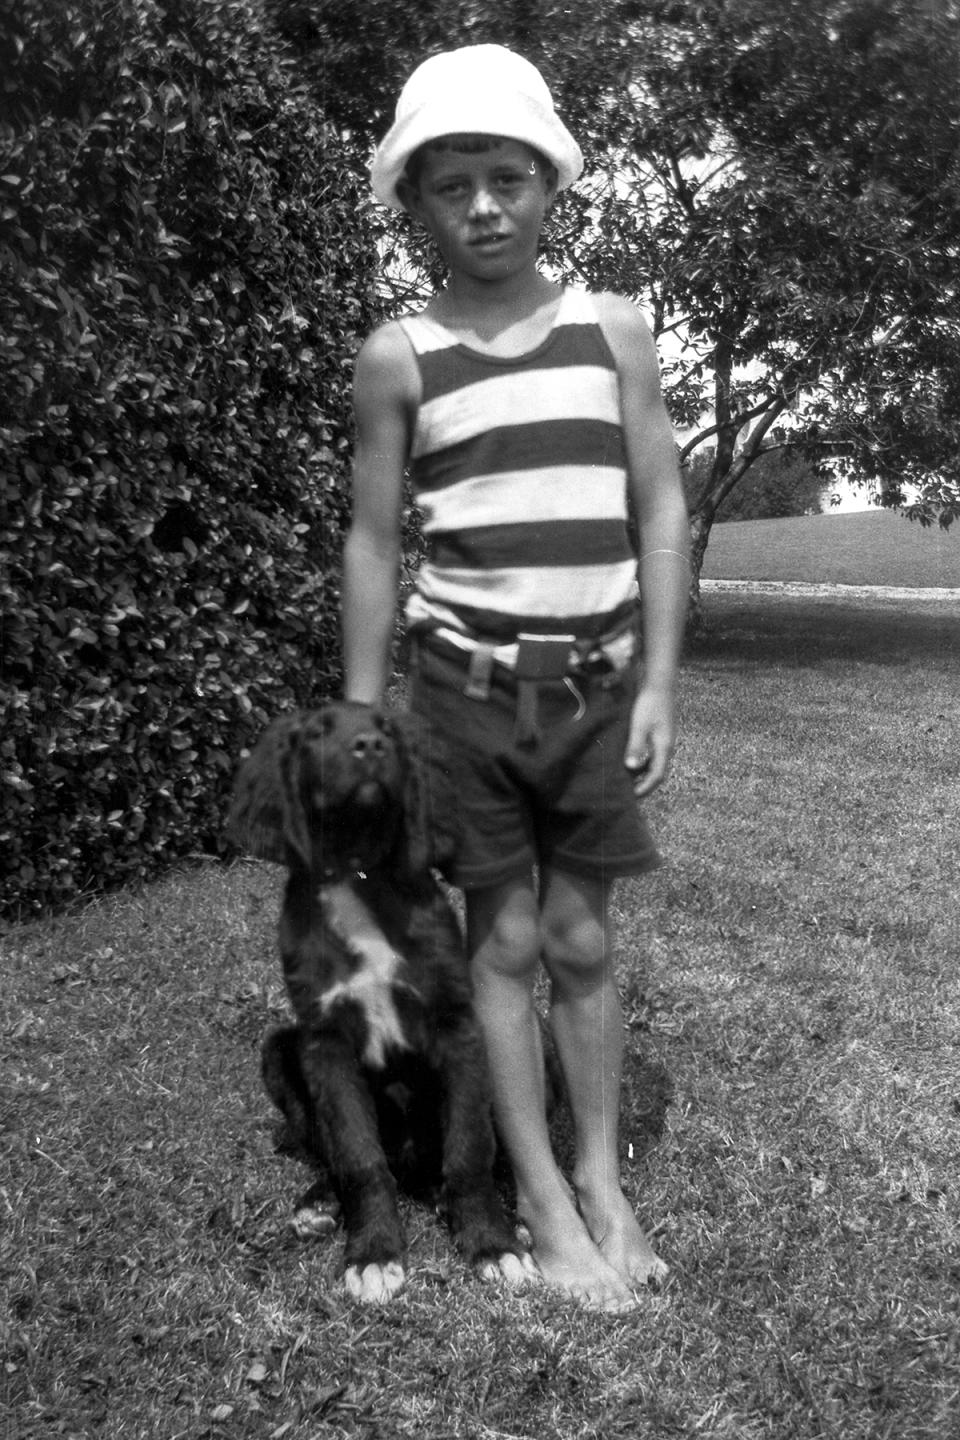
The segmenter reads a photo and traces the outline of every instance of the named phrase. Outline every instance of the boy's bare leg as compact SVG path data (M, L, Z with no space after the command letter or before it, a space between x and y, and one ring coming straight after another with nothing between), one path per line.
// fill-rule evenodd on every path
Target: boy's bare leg
M608 945L607 890L600 882L555 871L544 877L542 898L544 958L552 982L551 1022L573 1112L575 1143L574 1183L580 1210L589 1231L605 1258L627 1283L634 1286L665 1278L668 1267L655 1253L621 1189L618 1144L623 1048L623 1018Z
M524 880L467 893L467 919L477 1011L487 1044L498 1127L514 1171L521 1213L531 1235L533 1256L545 1281L590 1307L619 1313L636 1303L629 1286L594 1244L553 1156L546 1122L541 1046L533 999L533 985L540 958L539 913L531 881Z

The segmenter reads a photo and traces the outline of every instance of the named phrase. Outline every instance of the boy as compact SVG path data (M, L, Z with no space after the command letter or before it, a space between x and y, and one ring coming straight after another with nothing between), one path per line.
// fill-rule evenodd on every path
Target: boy
M689 579L687 519L651 334L631 304L620 297L559 288L536 269L540 229L555 194L578 177L583 160L536 68L503 47L480 45L434 56L413 72L371 168L374 193L427 227L450 276L422 313L386 324L369 337L357 359L354 511L344 559L344 641L347 698L376 703L386 685L398 579L403 473L409 462L429 548L406 613L414 648L411 709L447 745L463 823L455 880L463 890L477 1009L489 1052L497 1122L515 1173L518 1205L542 1279L588 1306L618 1313L636 1303L635 1288L665 1274L619 1185L618 1122L623 1027L608 938L608 899L613 878L651 869L659 860L635 801L664 781L675 740L674 691ZM551 981L550 1020L573 1114L575 1155L571 1194L552 1153L544 1112L543 1061L532 991L541 960ZM638 570L642 600L643 683L636 691L633 652ZM639 567L628 541L628 492L642 537Z

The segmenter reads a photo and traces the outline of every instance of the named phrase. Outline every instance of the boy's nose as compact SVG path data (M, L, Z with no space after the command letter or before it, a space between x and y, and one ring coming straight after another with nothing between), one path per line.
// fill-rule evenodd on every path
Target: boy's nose
M470 211L471 216L482 216L495 212L497 204L493 194L486 186L478 186L473 193L471 200Z

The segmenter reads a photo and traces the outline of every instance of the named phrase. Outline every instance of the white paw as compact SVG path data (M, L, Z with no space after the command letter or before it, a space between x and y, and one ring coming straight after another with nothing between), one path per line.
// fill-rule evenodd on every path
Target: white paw
M505 1252L495 1260L486 1261L479 1268L479 1276L484 1283L502 1282L512 1289L517 1289L539 1278L539 1273L531 1255L526 1252L521 1258L510 1252Z
M403 1265L398 1261L391 1261L382 1266L377 1264L369 1264L361 1270L356 1266L348 1267L344 1277L346 1288L353 1299L365 1304L378 1304L388 1302L404 1284L405 1276Z
M299 1238L306 1239L328 1236L336 1229L337 1221L336 1212L321 1205L304 1207L295 1211L289 1222L290 1227Z

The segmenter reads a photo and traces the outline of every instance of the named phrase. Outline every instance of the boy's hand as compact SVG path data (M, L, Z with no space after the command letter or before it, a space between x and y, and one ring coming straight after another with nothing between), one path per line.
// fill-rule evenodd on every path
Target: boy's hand
M676 735L675 709L672 693L650 688L641 688L633 705L628 742L625 757L625 764L633 779L635 796L639 798L652 792L666 779L673 753Z

